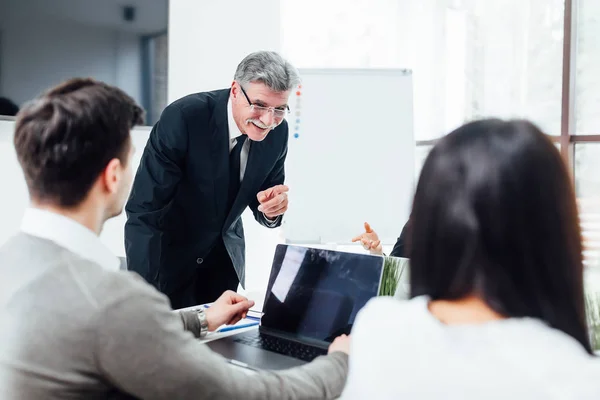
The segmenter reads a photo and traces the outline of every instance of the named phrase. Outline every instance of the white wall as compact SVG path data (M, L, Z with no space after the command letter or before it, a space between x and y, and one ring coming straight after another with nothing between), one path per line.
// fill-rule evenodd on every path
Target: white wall
M169 4L169 67L168 98L170 102L190 93L230 87L237 64L249 53L258 50L280 50L280 0L257 0L253 1L241 0L215 1L181 0L172 0Z

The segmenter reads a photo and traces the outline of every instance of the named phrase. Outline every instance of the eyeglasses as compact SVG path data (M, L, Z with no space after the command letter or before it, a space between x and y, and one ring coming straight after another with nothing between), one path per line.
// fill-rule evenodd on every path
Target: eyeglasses
M272 112L275 120L281 121L284 117L290 113L289 105L285 109L272 107L265 107L253 104L244 89L241 85L239 85L241 90L248 102L251 110L258 113L263 114L267 112Z

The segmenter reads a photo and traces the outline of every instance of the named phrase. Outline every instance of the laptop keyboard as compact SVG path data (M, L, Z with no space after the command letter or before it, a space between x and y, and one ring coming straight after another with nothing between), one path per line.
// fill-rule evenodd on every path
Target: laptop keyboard
M271 336L261 335L256 331L256 336L250 335L244 335L234 339L234 341L254 347L263 349L309 362L321 355L325 355L327 350L318 348L287 340Z

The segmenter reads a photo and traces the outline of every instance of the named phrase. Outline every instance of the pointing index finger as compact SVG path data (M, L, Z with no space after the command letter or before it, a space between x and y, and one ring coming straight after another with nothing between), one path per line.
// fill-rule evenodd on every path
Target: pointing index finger
M262 203L278 195L289 191L289 190L288 186L284 185L277 185L275 186L267 189L263 191L258 193L257 196L258 201Z
M275 195L276 195L284 193L289 191L289 187L285 185L277 185L272 188L274 196Z

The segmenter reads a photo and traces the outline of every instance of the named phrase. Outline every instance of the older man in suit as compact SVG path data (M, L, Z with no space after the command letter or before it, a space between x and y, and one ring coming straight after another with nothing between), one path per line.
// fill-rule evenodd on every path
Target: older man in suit
M245 283L245 245L241 214L249 206L259 224L271 228L278 227L288 206L287 188L284 184L284 165L287 153L288 129L285 117L289 111L288 100L291 90L299 84L298 72L277 53L263 51L250 54L238 65L231 88L189 95L169 105L152 131L141 160L126 209L128 218L125 228L125 238L128 268L138 273L170 298L173 307L180 308L206 302L225 290L236 290L239 282Z

